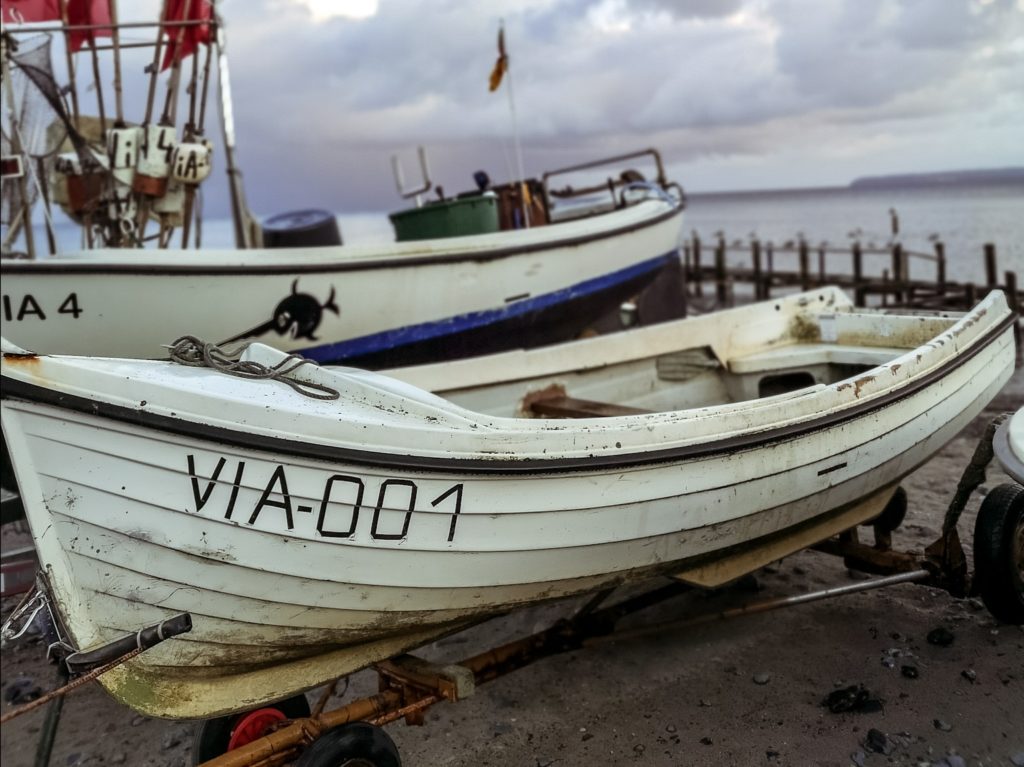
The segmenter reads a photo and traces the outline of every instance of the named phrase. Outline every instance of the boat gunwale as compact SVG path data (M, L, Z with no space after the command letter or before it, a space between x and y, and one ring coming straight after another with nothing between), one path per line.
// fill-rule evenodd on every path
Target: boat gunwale
M494 261L538 252L579 246L651 228L682 214L686 204L680 200L661 213L610 229L556 239L547 239L521 245L490 247L482 246L423 253L412 250L409 256L399 251L389 255L328 259L325 252L345 245L320 248L258 249L276 254L280 260L267 264L247 262L221 264L197 262L177 263L169 260L159 263L144 258L151 252L140 251L140 261L101 260L90 251L90 255L81 259L56 257L38 260L4 259L0 264L0 271L5 274L108 274L221 275L237 276L241 273L257 275L329 273L412 267L469 261L480 262ZM316 255L316 261L287 261L285 254L292 250L325 251ZM226 253L235 258L243 258L253 250L222 249L208 253L220 255ZM403 243L387 242L388 246L402 245L435 247L442 239ZM187 252L194 258L200 257L203 251ZM166 253L165 258L170 258L175 253ZM445 238L450 241L466 238ZM558 224L543 229L555 228Z
M951 373L985 350L1015 324L1018 315L1008 310L1006 316L973 339L965 349L950 353L933 368L900 383L897 387L863 401L807 419L759 431L736 434L716 440L626 454L517 459L471 457L467 458L388 454L349 447L312 443L224 427L137 409L64 392L3 374L2 398L38 403L178 435L231 446L288 456L385 469L412 470L433 473L461 473L477 475L509 475L602 470L664 463L763 447L827 427L851 421L910 397ZM966 321L971 324L978 319L973 312L964 316L955 326L936 337L944 336Z

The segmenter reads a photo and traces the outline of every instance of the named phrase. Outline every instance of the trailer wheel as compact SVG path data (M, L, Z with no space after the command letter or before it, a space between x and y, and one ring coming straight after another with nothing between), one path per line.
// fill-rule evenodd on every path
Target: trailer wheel
M401 767L401 761L397 749L392 740L383 729L365 722L352 722L329 731L319 738L307 749L296 763L296 767Z
M1024 624L1024 487L1016 484L1002 484L993 489L981 504L974 531L975 589L992 615L1001 621L1012 624Z
M207 720L201 723L193 741L192 756L192 765L200 765L261 737L275 724L286 719L294 719L308 717L311 711L305 695L297 695L253 711Z
M878 516L862 524L873 527L885 533L890 533L898 529L902 524L905 518L908 506L907 494L903 486L898 486L889 501Z

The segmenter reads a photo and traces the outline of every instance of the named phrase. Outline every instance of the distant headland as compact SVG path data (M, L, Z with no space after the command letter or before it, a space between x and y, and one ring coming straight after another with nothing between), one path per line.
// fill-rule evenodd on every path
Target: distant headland
M1024 167L1008 167L1004 168L967 170L868 176L855 179L848 186L853 189L882 189L900 187L911 187L947 185L1024 183Z

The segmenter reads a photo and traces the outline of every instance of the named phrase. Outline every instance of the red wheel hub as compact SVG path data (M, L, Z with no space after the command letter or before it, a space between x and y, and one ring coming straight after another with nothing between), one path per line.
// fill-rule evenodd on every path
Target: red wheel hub
M231 732L227 750L230 751L248 744L268 733L273 726L287 719L286 715L276 708L264 708L252 711L240 717Z

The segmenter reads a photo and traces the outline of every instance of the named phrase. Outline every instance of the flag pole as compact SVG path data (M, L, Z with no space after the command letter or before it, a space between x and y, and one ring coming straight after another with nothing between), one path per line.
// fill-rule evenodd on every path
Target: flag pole
M510 55L507 59L505 71L508 81L507 88L513 135L514 152L518 175L521 211L523 216L523 228L530 228L530 219L527 204L527 195L526 178L524 168L514 95L512 72L510 64L511 60ZM504 36L504 23L503 18L500 23L500 34Z

